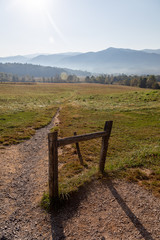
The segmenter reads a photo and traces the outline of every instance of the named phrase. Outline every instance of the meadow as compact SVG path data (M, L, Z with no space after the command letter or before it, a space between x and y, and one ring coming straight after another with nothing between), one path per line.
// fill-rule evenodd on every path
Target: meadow
M109 144L105 170L105 178L124 178L128 181L133 181L151 190L155 194L160 196L160 90L153 90L114 85L86 84L35 84L31 85L23 84L0 84L0 147L3 148L11 144L16 144L29 138L34 134L36 129L40 128L48 124L56 112L60 107L60 113L59 117L60 123L57 129L59 137L63 137L72 136L75 131L79 134L89 133L103 130L105 121L113 120L113 126ZM71 192L78 189L84 182L89 181L94 178L102 178L97 172L101 145L101 139L79 143L84 162L84 166L80 165L78 159L75 146L65 146L59 158L60 166L59 177L61 194L66 196Z

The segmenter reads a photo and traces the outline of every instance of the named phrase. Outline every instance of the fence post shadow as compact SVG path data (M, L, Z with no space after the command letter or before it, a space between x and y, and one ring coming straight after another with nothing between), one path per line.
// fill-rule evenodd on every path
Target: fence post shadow
M100 132L86 134L77 136L74 132L74 136L60 139L58 139L58 132L49 133L48 136L49 158L49 196L51 204L52 206L56 203L58 204L60 200L59 198L58 185L58 147L67 145L68 144L76 143L76 145L78 152L79 158L82 165L83 165L83 161L78 143L78 142L82 141L86 141L97 138L102 137L102 142L101 155L99 165L99 170L102 174L104 172L104 168L106 159L107 151L108 147L108 143L112 127L112 125L113 121L106 121L105 124L104 131ZM64 239L66 238L64 234L64 230L63 226L64 224L64 220L58 212L59 211L52 210L51 215L51 224L52 238L53 240ZM69 217L67 214L66 216L66 220L68 220L76 211L78 207L81 200L85 198L85 192L83 191L82 197L78 197L78 199L73 199L72 197L72 203L74 202L74 207L66 207L69 212ZM81 192L80 190L79 193Z
M56 209L53 208L50 213L51 226L52 240L66 239L66 235L65 234L64 229L66 222L74 216L82 200L87 199L88 194L91 188L89 183L88 182L85 186L81 186L77 192L72 193L72 194L69 199L62 201L61 205ZM87 191L86 189L87 187Z
M88 185L87 183L87 190L85 186L84 186L76 193L71 197L69 201L64 204L58 211L52 211L51 214L51 222L52 240L66 239L64 228L65 222L66 222L73 217L77 210L81 201L88 198L87 197L88 195L93 183L89 183ZM150 232L147 230L136 216L127 205L114 186L114 185L110 179L108 180L102 180L102 184L109 189L112 194L120 206L127 216L131 221L139 232L140 233L144 240L154 240Z
M58 216L58 213L52 212L51 215L51 226L52 240L64 239L66 238L64 234L63 221L61 218L61 217Z
M151 235L152 234L147 231L147 230L136 216L127 205L114 186L111 180L106 180L104 184L104 181L103 184L107 185L108 188L117 201L120 206L125 213L129 218L134 225L140 233L142 237L146 240L154 240Z

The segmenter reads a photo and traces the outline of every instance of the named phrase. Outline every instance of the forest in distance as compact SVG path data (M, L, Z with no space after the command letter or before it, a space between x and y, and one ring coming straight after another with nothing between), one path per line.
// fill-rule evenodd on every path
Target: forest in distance
M79 77L74 74L69 74L69 76L66 72L62 72L61 74L55 76L49 77L32 77L28 75L26 76L19 76L16 74L6 73L0 72L0 83L34 83L38 82L43 83L79 83L83 82L90 83L111 84L117 84L121 85L137 87L144 88L156 89L160 89L160 75L148 75L144 76L132 75L128 75L122 74L114 76L115 75L107 75L105 74L94 76L95 75L83 77Z

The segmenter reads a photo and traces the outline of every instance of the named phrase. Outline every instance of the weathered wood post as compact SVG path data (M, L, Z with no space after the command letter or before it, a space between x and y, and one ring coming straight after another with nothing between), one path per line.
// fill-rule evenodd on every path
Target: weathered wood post
M76 146L77 152L80 162L81 165L83 165L83 160L80 150L79 144L80 143L76 142ZM78 135L76 134L78 133L74 132L74 136Z
M54 133L49 133L48 136L49 155L49 197L51 202L58 200L58 140L57 142L58 136L58 132L52 132Z
M99 170L103 175L105 164L106 158L108 146L108 143L111 132L113 121L107 121L105 122L104 131L106 132L106 136L102 137L102 143L101 152L99 166Z

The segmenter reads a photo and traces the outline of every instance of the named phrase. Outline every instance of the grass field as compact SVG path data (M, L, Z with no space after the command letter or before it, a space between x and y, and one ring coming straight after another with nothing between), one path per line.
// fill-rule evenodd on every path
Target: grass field
M36 129L48 124L58 108L61 107L60 115L59 134L60 137L72 136L75 130L79 134L94 132L103 130L105 121L109 120L113 120L113 126L110 140L106 165L106 177L115 177L124 178L130 181L135 181L153 191L156 195L160 195L160 90L149 90L131 87L114 85L84 84L44 84L26 85L0 84L0 141L1 147L23 141L33 135ZM78 161L75 146L64 147L63 153L59 156L59 160L63 165L59 172L60 188L60 192L65 195L76 189L86 181L89 181L93 176L100 177L96 175L100 153L101 141L100 139L80 143L80 148L85 163L82 167Z

